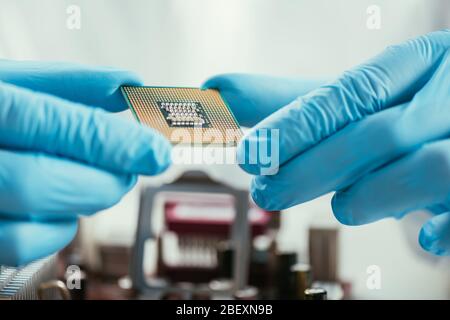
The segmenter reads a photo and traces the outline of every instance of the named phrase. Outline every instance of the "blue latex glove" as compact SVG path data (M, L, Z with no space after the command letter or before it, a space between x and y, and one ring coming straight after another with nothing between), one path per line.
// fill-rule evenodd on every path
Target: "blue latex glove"
M258 138L258 129L280 129L280 170L275 176L255 176L251 187L253 198L258 205L269 210L284 209L336 190L332 203L333 210L338 220L347 225L360 225L388 217L400 217L413 210L427 208L436 213L421 229L419 241L423 248L437 255L450 255L450 138L450 76L450 30L445 30L426 35L392 47L368 62L345 73L335 81L296 99L258 124L246 137L239 152L244 155L246 144L252 141L265 142ZM253 174L258 174L258 165L243 164L243 169Z
M231 108L235 117L241 126L251 127L274 112L293 100L300 95L303 95L318 87L326 82L324 79L317 79L296 77L287 78L264 75L246 74L234 73L236 74L224 74L213 77L207 80L202 87L206 89L209 88L219 90L223 98Z
M21 62L0 60L0 264L17 266L50 254L68 244L76 233L78 214L89 215L113 205L136 184L136 174L155 175L166 169L170 162L170 144L157 132L107 112L124 110L126 105L121 96L119 88L123 84L139 85L141 80L129 72L107 68L94 68L81 65L62 63Z

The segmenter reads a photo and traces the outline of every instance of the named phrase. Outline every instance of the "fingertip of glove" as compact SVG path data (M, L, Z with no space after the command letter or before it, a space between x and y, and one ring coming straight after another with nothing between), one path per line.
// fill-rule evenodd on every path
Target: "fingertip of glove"
M273 141L272 137L261 136L259 128L250 132L241 140L237 148L236 156L237 162L243 170L252 175L256 175L269 176L278 173L280 164L279 161L279 152L278 143Z
M419 243L422 248L427 251L430 251L431 245L432 247L432 242L430 239L430 234L425 230L425 226L420 230L419 237Z
M95 214L100 211L110 208L118 204L135 186L139 177L134 174L116 174L108 172L105 172L96 178L103 176L102 182L98 180L92 184L98 186L95 188L90 188L88 192L84 192L84 203L83 210L78 210L73 213L73 217L77 217L81 215L86 216L90 216ZM83 199L83 197L79 195L78 199Z
M104 108L109 111L113 112L117 112L125 110L127 106L126 102L122 95L121 90L122 86L143 86L143 81L138 75L133 72L125 70L117 69L111 69L110 71L105 73L104 78L105 83L113 90L111 93L110 99L106 101L107 104Z
M139 145L137 146L141 151L136 160L136 166L133 171L138 174L151 175L156 175L162 173L169 167L172 162L172 146L168 140L159 133L149 128L143 128L143 133L141 137Z
M111 67L106 67L100 70L101 78L105 80L105 82L112 84L116 87L120 87L122 85L142 85L143 81L137 74L131 71L124 69L117 68ZM93 70L96 72L98 70Z
M276 211L286 209L283 205L283 201L278 201L272 196L270 196L270 192L269 187L264 177L256 177L252 180L251 187L251 196L254 202L261 208L268 211Z
M95 121L88 120L86 126L95 127L95 130L90 130L91 134L83 138L94 152L89 153L86 157L88 162L121 174L134 174L155 175L167 169L171 162L171 145L165 137L160 133L153 129L129 120L118 117L105 112L95 111ZM92 140L95 143L93 147L89 145ZM90 124L94 121L94 125Z
M331 205L333 213L335 217L341 224L349 226L355 226L360 224L356 223L354 218L352 214L352 210L349 208L347 198L345 194L345 193L340 192L336 192L333 197L331 201Z
M263 194L255 187L255 183L253 181L252 183L251 192L251 196L253 200L257 206L263 209L268 210L268 207L267 202Z
M236 160L241 169L248 173L252 175L258 175L260 171L260 167L257 163L258 161L257 154L253 154L249 153L251 152L248 147L248 141L245 137L243 140L241 140L237 148L236 155Z
M138 179L136 175L128 174L130 175L125 175L124 179L125 193L129 192L136 184Z
M222 89L226 87L230 87L235 79L240 75L236 73L226 73L224 74L219 74L212 77L206 80L201 86L202 89L218 89L218 90Z
M132 174L123 174L121 175L111 175L111 178L108 187L103 190L106 192L99 193L98 198L99 203L97 207L92 210L88 212L83 212L78 214L91 215L97 213L98 211L107 209L115 205L120 202L125 195L136 185L137 181L137 176Z
M429 221L424 225L420 231L419 236L419 243L422 248L426 251L438 256L443 256L450 255L449 249L444 246L440 241L439 237L435 236L440 232L434 228L432 221Z
M201 85L201 89L203 90L210 89L220 89L221 85L223 81L223 76L225 75L219 74L221 75L216 75L208 79Z

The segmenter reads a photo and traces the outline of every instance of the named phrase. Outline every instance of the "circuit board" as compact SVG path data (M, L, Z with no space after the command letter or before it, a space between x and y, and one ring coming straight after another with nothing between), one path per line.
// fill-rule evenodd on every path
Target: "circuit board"
M121 90L128 104L138 121L160 132L173 144L195 144L236 145L242 137L242 132L231 111L217 90L209 89L173 87L127 86L122 86Z

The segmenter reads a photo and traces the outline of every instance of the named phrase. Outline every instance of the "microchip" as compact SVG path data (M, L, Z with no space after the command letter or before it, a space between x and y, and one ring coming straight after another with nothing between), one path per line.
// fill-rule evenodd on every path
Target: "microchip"
M173 144L207 144L236 145L242 137L242 132L230 109L224 101L217 90L209 89L203 90L198 88L131 86L122 86L121 90L130 108L138 121L160 132Z

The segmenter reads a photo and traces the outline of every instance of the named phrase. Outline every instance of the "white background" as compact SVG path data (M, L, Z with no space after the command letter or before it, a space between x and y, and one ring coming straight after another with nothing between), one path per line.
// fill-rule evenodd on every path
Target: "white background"
M46 0L35 1L17 0L0 0L0 57L14 59L51 60L65 60L127 68L141 75L148 85L198 86L209 76L224 72L243 72L311 76L333 76L375 54L388 45L403 41L408 38L450 25L450 0L245 0L198 0L68 1ZM360 298L450 298L450 275L448 258L435 259L419 250L417 243L418 225L386 220L372 225L353 228L341 227L340 240L340 276L352 281L355 296ZM138 191L137 188L117 206L83 223L85 252L92 264L96 263L96 243L109 242L131 243L136 222ZM338 225L331 214L328 196L289 210L284 214L280 242L285 250L295 249L304 254L306 246L306 231L309 225ZM207 168L216 177L231 182L239 180L244 188L249 180L239 169L227 166ZM366 268L373 264L380 266L382 273L382 290L368 290L366 286ZM66 7L71 4L79 5L82 13L81 30L66 29ZM373 3L381 8L381 30L368 30L366 8ZM144 181L155 184L170 180L185 168L177 166L161 177ZM406 220L418 220L418 215L411 215Z

